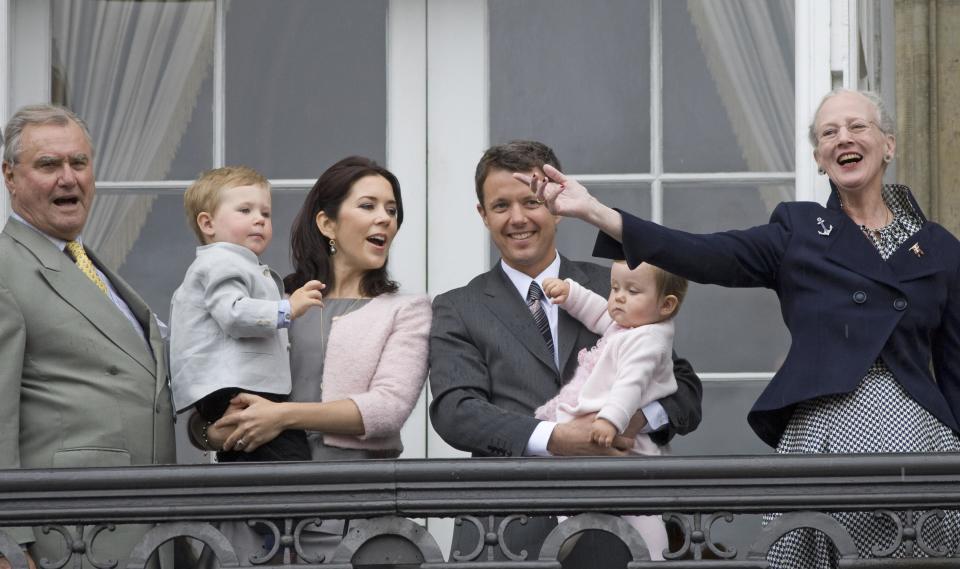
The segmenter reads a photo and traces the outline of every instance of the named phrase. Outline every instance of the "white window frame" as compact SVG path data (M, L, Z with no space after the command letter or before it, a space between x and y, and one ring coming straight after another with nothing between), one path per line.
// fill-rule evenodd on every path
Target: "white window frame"
M476 203L472 176L477 161L489 144L489 102L488 21L486 0L465 0L455 3L431 3L428 7L428 122L428 187L443 190L430 193L428 239L431 244L453 243L457 245L428 247L428 290L433 295L461 286L490 267L489 237L475 209ZM636 182L651 184L652 220L663 222L663 182L712 182L795 183L795 199L826 202L830 185L818 172L807 137L807 126L822 96L856 72L847 54L856 35L849 34L849 13L855 13L858 0L797 0L795 4L796 42L795 80L796 172L762 172L664 173L662 151L662 43L659 29L653 25L651 41L651 166L650 173L626 174L572 175L587 183ZM770 379L771 373L708 373L700 376L707 381ZM651 21L660 21L663 0L651 0Z
M391 275L402 284L403 293L425 293L427 279L425 250L427 234L426 199L426 0L389 0L386 32L387 52L387 84L386 165L402 182L406 214L404 226L393 246L390 261ZM0 54L0 120L4 124L14 109L26 104L50 100L51 37L49 2L33 0L0 0ZM212 168L225 165L225 39L225 0L215 0L213 127ZM102 194L138 192L182 194L193 180L165 181L98 181L96 190ZM427 418L424 394L402 432L407 457L423 457L426 453ZM271 179L274 191L280 192L309 190L316 179ZM0 198L0 219L6 219L10 211L6 190Z

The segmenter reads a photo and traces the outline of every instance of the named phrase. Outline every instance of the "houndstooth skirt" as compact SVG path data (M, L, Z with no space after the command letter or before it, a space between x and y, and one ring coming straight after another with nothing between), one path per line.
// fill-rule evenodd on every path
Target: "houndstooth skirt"
M913 400L902 388L882 362L874 364L856 391L848 394L820 398L798 405L777 448L778 453L855 453L960 452L960 442L954 433ZM773 569L825 569L838 567L839 555L832 542L822 533L809 529L800 529L787 534L771 548L767 558ZM862 558L874 557L870 549L884 550L897 540L897 529L891 518L875 517L872 512L840 512L830 514L847 528ZM934 518L927 521L922 527L922 537L925 543L934 549L945 547L954 552L960 542L960 512L948 511L941 523ZM915 512L913 520L906 520L904 514L900 514L902 524L912 527L923 512ZM904 547L902 543L891 557L904 557ZM765 525L777 517L776 513L764 517Z
M837 453L923 453L960 452L960 441L955 433L933 416L904 391L882 359L878 359L868 371L856 390L850 393L824 397L798 404L779 442L776 452L786 454ZM789 533L772 546L767 557L770 567L777 569L832 569L838 566L839 554L832 542L822 533L809 529L800 529ZM922 226L900 186L885 186L883 193L884 200L894 213L894 218L889 225L878 230L861 229L885 260ZM887 550L897 539L897 528L890 518L876 516L871 512L841 512L830 514L844 525L857 547L861 558L875 557L873 551ZM943 519L932 518L923 525L921 539L935 551L945 547L954 552L960 543L960 512L948 511ZM899 514L901 524L912 527L924 512L914 512L913 519L907 520L904 513ZM905 557L905 546L901 544L890 557ZM764 515L764 524L771 523L779 514ZM925 556L917 547L914 555Z

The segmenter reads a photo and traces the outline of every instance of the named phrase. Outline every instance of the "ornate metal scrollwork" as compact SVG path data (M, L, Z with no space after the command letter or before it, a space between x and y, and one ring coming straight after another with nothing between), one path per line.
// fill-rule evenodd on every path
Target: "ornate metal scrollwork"
M525 526L530 519L525 515L514 514L502 518L498 524L496 516L488 516L488 523L486 527L477 517L466 515L460 515L455 518L455 524L459 526L466 522L473 524L477 528L478 536L478 542L476 546L470 553L463 554L458 550L451 552L451 558L459 562L477 560L480 556L485 546L487 549L487 560L491 561L496 559L496 548L508 559L514 561L525 561L528 556L527 550L522 550L518 553L512 552L507 546L504 538L507 527L511 524L517 522Z
M539 560L544 561L553 561L558 560L561 548L566 541L576 535L588 530L599 530L615 535L626 545L634 561L649 560L650 556L648 548L637 530L621 517L603 513L585 513L566 519L549 533L542 545Z
M404 539L414 546L422 557L424 563L444 563L443 555L432 535L422 526L406 518L391 516L361 520L357 520L351 523L349 530L331 558L331 567L338 567L340 563L350 568L350 562L363 545L376 538L386 536L396 536Z
M729 512L720 512L708 514L698 512L688 516L676 513L665 513L662 517L664 521L668 523L672 522L680 526L684 539L683 543L678 551L673 551L663 554L666 560L682 559L692 552L694 560L702 560L704 546L719 559L734 559L737 554L737 549L729 545L714 541L712 534L713 525L717 520L722 519L727 523L733 523L734 515ZM693 521L692 526L689 519Z
M909 509L903 512L907 522L905 526L899 514L891 510L883 509L874 512L874 518L889 518L895 526L896 534L894 540L889 546L885 547L878 544L871 547L871 554L877 557L888 557L894 554L902 544L906 557L914 557L915 551L915 545L923 552L931 557L946 557L950 552L949 546L943 545L935 549L928 544L922 534L923 528L927 521L935 517L941 522L945 519L946 513L940 509L921 511L914 522L914 509Z
M239 567L240 563L230 541L218 530L209 523L189 522L177 522L159 525L149 530L133 550L126 569L144 569L153 552L166 542L179 537L191 538L202 542L217 560L221 568Z
M747 559L765 559L771 546L789 532L797 529L808 528L822 532L831 540L837 549L841 559L856 559L859 555L857 548L845 526L833 517L825 513L809 511L801 511L782 514L762 529L759 537L750 548Z
M42 533L47 534L54 532L59 534L63 537L68 553L62 558L51 562L45 558L40 559L38 565L41 569L63 569L73 558L75 567L81 567L82 559L86 558L87 562L97 569L115 569L119 564L118 560L112 559L101 561L92 556L93 543L99 534L105 530L112 532L116 530L116 526L112 524L99 524L92 526L77 525L75 534L63 525L46 525L41 527Z

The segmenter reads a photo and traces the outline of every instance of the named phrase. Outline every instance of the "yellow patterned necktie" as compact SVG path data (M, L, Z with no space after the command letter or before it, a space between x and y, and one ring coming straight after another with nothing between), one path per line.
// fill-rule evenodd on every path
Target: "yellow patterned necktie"
M66 248L75 261L78 268L105 294L109 295L106 285L97 273L91 261L85 252L81 244L75 241L70 241L66 243Z

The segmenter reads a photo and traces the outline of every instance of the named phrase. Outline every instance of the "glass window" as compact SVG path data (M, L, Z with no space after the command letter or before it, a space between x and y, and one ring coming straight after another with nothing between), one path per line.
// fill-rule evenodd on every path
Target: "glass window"
M249 165L271 178L314 178L335 161L350 155L364 155L384 164L386 155L386 20L387 4L385 0L358 2L348 0L263 2L259 0L231 0L226 13L226 162Z
M711 1L689 0L685 2L663 1L663 140L664 172L794 171L794 18L792 1L757 2L744 0Z
M607 172L630 173L648 172L650 168L650 70L649 1L605 0L601 2L582 2L578 0L490 0L489 7L490 142L501 143L516 139L541 140L553 148L567 171L582 174Z
M675 343L677 350L692 361L699 372L773 372L779 368L789 347L789 335L782 321L777 296L768 289L730 289L717 286L692 283L677 319ZM666 226L696 233L702 233L745 228L766 223L776 203L793 198L793 186L738 183L725 185L693 184L664 184L664 222Z
M214 3L209 1L163 2L118 2L105 0L51 2L52 38L52 100L72 109L87 122L95 142L97 176L99 181L138 181L194 178L199 171L212 166L212 94L210 83L213 59Z

